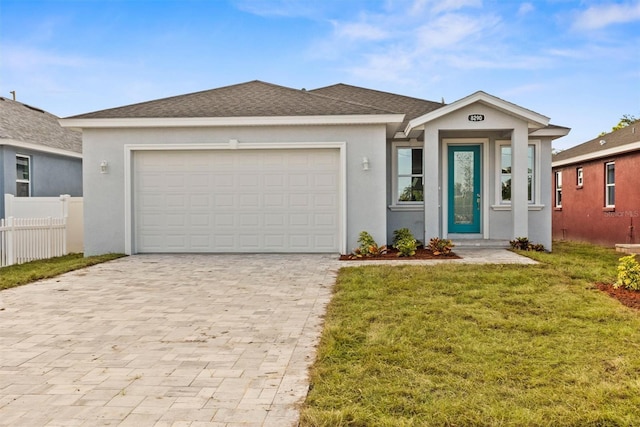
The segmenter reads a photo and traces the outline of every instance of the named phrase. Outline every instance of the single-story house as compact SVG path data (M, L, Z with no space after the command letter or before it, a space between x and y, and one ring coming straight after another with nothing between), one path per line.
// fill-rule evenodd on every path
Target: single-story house
M367 231L381 244L391 242L394 230L407 226L419 240L427 241L431 238L505 240L524 236L551 249L551 140L568 134L568 128L550 125L548 117L480 91L448 104L341 84L310 90L294 89L258 81L251 82L94 112L62 119L62 126L83 130L84 153L85 253L89 255L108 252L307 252L346 253L357 247L360 231Z
M553 238L561 240L587 241L593 243L611 246L618 244L640 244L640 121L636 121L627 126L553 155Z
M40 109L12 100L0 97L0 191L0 219L5 216L4 193L19 197L51 197L66 194L73 196L82 196L82 135L79 131L61 127L58 117Z

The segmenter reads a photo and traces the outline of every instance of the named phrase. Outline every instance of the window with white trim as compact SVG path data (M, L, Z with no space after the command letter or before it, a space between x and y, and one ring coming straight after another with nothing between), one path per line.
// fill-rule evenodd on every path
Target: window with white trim
M30 157L23 155L16 155L16 197L30 197L31 193L30 176Z
M605 207L615 207L615 162L609 162L605 164Z
M394 155L394 181L393 204L397 206L422 206L424 200L423 175L423 148L422 144L412 143L403 144L399 143L393 145Z
M512 163L512 152L510 144L502 144L498 146L499 148L499 155L500 169L499 184L500 186L498 199L500 204L511 204ZM527 159L528 199L529 203L535 203L536 187L536 144L528 144Z
M555 174L555 207L559 207L558 208L562 207L562 171L556 171Z
M584 180L583 175L583 169L582 167L578 167L576 170L576 184L578 187L582 187L583 185Z

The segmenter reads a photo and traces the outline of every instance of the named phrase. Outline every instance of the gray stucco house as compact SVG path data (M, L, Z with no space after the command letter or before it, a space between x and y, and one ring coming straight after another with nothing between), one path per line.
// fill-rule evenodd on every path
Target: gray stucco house
M450 104L446 104L341 84L310 90L299 90L256 81L246 83L75 116L60 120L63 126L82 130L84 149L85 253L89 255L110 252L312 252L348 253L356 246L359 233L366 229L380 243L390 242L395 229L409 227L419 240L434 238L504 240L522 236L551 248L551 140L566 135L570 129L551 125L547 117L480 91Z
M67 129L60 126L58 117L40 109L12 100L0 97L0 191L0 218L5 217L4 194L9 194L21 197L51 197L66 194L73 196L82 196L82 134L76 130Z

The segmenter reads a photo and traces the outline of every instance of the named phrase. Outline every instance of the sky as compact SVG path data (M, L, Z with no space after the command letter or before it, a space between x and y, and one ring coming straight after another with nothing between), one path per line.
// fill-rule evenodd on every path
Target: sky
M451 102L481 90L551 118L553 124L572 128L569 135L553 142L556 149L563 149L591 140L618 123L623 115L640 116L640 0L152 0L0 0L0 96L11 99L14 90L17 100L63 117L255 80L296 88L314 88L343 83L430 100Z

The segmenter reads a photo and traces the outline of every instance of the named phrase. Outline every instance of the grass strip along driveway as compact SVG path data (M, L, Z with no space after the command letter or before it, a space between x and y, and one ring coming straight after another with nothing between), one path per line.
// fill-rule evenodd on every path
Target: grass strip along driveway
M108 261L124 256L121 254L110 254L88 257L85 258L80 252L63 256L41 260L34 261L27 263L9 266L0 268L0 290L14 287L22 285L38 280L54 277L61 274Z
M552 254L536 253L529 255L542 263L536 266L506 265L370 266L341 269L328 312L316 362L312 370L311 387L302 412L301 426L640 426L640 313L626 307L594 287L594 282L614 282L619 255L613 251L583 244L557 243Z

